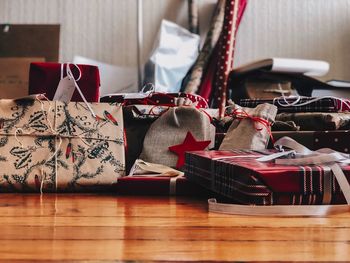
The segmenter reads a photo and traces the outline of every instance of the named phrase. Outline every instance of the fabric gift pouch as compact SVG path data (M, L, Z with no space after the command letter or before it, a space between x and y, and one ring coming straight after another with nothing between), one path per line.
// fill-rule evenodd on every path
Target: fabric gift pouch
M224 139L219 149L224 150L242 149L261 150L266 149L269 139L271 133L270 128L270 123L274 121L277 113L277 107L271 104L265 104L267 103L258 105L255 109L243 108L233 112L236 119L232 123L228 130Z
M100 83L100 79L98 67L89 65L64 64L56 63L31 63L29 77L29 94L45 94L46 97L51 100L54 98L56 91L61 79L66 78L67 65L76 79L76 82L88 102L99 102ZM72 97L71 101L83 101L83 100L77 89L75 90Z
M215 139L215 128L211 123L211 119L209 115L203 111L192 107L174 107L169 109L158 118L150 127L144 139L142 152L139 158L147 162L155 163L177 168L180 169L184 162L184 155L186 150L203 150L214 145Z

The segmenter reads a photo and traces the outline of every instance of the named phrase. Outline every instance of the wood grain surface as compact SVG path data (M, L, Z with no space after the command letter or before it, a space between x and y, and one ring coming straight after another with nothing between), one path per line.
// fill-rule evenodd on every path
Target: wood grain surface
M0 262L31 262L37 260L44 262L115 262L120 260L143 261L310 261L350 261L350 213L323 218L267 218L235 216L207 213L207 200L203 199L156 197L133 197L106 195L69 194L61 195L42 195L1 194L0 205Z

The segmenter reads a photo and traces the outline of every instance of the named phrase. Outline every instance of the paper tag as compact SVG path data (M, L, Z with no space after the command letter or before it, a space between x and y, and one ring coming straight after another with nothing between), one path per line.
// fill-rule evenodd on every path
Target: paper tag
M67 76L62 79L61 79L59 83L55 94L53 100L56 101L60 101L67 102L71 101L73 94L75 90L75 81Z

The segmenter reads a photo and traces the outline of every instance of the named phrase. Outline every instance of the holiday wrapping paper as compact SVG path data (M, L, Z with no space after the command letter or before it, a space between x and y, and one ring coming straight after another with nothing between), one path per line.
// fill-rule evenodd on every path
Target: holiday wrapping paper
M304 205L327 204L341 204L345 203L345 199L331 170L327 165L310 165L306 166L278 165L272 162L261 162L257 161L258 158L274 152L274 150L257 151L241 150L235 150L233 151L201 151L191 152L186 154L185 170L185 175L188 179L197 183L225 197L242 204L267 205ZM350 179L350 166L342 166L342 168L348 180Z
M42 191L46 192L88 190L101 186L111 185L116 182L118 177L124 175L124 154L123 121L122 110L120 106L105 104L91 104L92 112L88 109L86 104L78 102L70 103L43 101L36 99L23 99L21 100L0 100L0 162L1 166L0 175L0 191Z

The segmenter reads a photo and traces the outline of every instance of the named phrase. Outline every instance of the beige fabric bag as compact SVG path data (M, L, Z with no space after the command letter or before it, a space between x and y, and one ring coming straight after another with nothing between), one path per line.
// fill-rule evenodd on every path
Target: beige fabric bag
M210 149L214 145L215 139L215 128L211 123L210 117L204 112L193 107L172 107L153 123L149 129L144 139L143 148L140 158L141 159L147 162L155 163L173 167L175 167L177 162L178 157L175 153L168 151L170 146L181 144L184 140L188 132L191 132L194 137L197 141L211 141Z
M235 119L229 128L223 141L219 149L224 150L242 149L261 150L266 149L269 139L270 135L268 130L270 127L263 126L261 123L256 122L249 118L246 118L241 120ZM258 117L269 121L270 123L274 121L277 113L277 107L271 104L265 104L267 103L258 105L256 108L241 108L252 117ZM258 131L257 126L259 129Z

